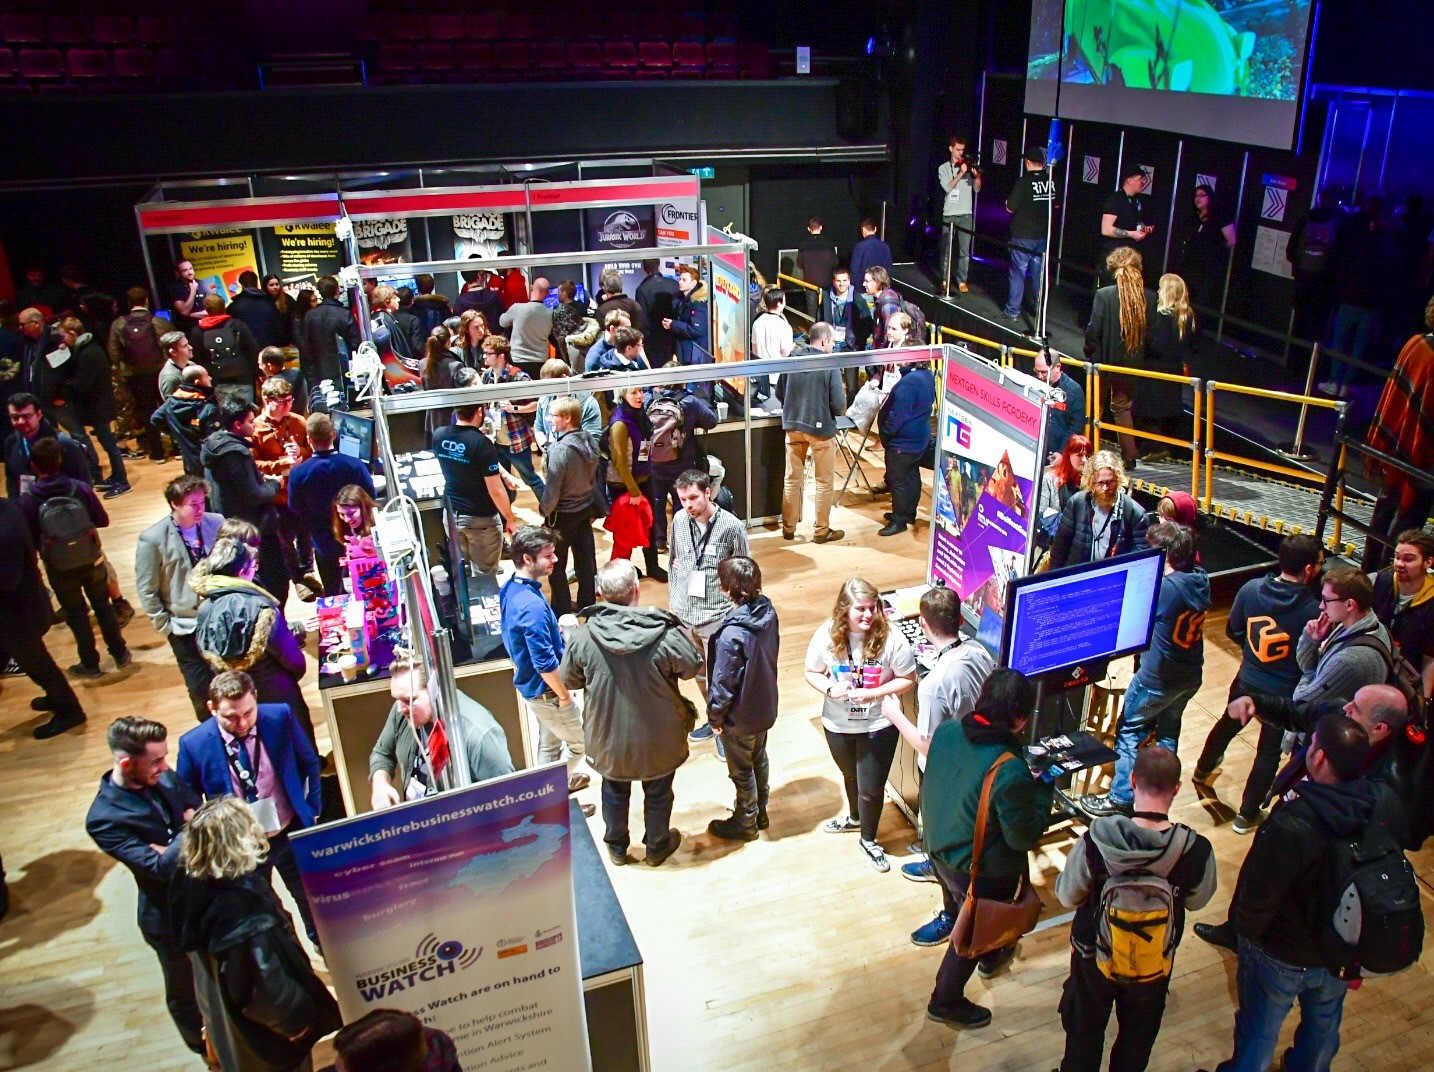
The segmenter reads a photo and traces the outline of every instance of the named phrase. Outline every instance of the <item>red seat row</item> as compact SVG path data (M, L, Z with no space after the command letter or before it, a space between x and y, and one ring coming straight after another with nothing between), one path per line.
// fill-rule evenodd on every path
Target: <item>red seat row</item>
M646 41L636 44L626 41L599 43L587 41L562 42L485 41L462 41L456 44L437 42L388 42L378 47L378 66L381 71L451 70L559 73L570 70L577 74L601 71L634 73L655 72L700 76L706 72L762 78L771 77L770 57L764 46L715 42L703 46L699 43Z
M166 45L176 43L180 37L178 23L172 16L142 15L134 17L123 15L104 16L54 15L47 17L25 14L0 14L0 38L8 45L37 45L82 46L86 45L121 46L136 43L143 45Z
M545 21L535 22L531 14L523 10L501 14L368 14L361 22L358 34L359 40L373 43L439 41L454 43L464 39L490 42L528 40L548 36L554 26ZM636 40L640 38L660 38L668 41L687 40L702 41L711 38L736 38L735 24L730 18L669 15L660 11L649 11L643 14L604 14L584 7L563 12L561 29L572 36L611 40Z
M160 70L175 78L188 76L192 66L185 52L178 49L161 49L157 52L144 48L118 48L111 51L100 49L72 49L62 52L57 49L20 49L18 55L7 47L0 50L0 83L12 82L15 77L39 84L70 80L74 82L97 82L115 79L127 81L151 80Z

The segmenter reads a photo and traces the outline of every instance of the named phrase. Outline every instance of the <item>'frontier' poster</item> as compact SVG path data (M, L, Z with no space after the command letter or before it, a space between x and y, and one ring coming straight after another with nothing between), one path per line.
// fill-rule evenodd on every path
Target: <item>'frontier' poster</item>
M588 1070L590 1066L576 932L566 767L554 764L297 833L292 843L344 1018L350 1022L378 1007L405 1009L452 1036L465 1068Z

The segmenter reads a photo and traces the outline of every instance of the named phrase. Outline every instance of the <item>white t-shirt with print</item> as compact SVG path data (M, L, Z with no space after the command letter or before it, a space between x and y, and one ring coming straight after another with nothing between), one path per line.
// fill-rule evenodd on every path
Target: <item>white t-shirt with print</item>
M890 727L890 721L882 715L880 702L854 708L845 698L828 697L823 702L822 721L824 728L837 733L866 733ZM833 668L840 664L861 664L865 633L849 633L849 651L838 654L831 651L830 622L824 622L817 630L808 647L805 660L805 669L810 672L824 674L835 680ZM878 662L882 670L879 684L884 684L899 676L914 676L916 668L915 657L909 644L899 630L891 629Z

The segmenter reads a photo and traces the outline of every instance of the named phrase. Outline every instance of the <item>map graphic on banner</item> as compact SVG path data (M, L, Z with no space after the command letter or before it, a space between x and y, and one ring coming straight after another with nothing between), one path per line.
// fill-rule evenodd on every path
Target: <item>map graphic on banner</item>
M193 264L196 278L210 291L230 299L242 290L238 282L238 276L245 271L259 272L253 235L249 231L226 230L198 232L179 243L180 256Z
M555 764L295 834L293 845L344 1019L350 1022L380 1007L405 1009L452 1036L466 1068L590 1070L576 931L566 767Z
M1006 582L1025 573L1029 534L1036 502L1039 462L1034 445L1039 439L1042 414L1040 402L952 359L948 360L946 386L940 416L938 464L934 493L931 575L959 594L968 613L978 621L986 613L1004 614Z
M293 295L297 293L299 284L310 283L323 275L336 275L343 262L333 224L315 224L311 225L281 225L273 228L278 276Z

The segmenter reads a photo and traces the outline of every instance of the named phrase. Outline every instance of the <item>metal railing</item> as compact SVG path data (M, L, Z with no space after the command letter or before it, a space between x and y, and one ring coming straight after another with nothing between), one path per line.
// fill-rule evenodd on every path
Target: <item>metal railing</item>
M1312 405L1334 410L1342 429L1347 402L1307 395L1212 381L1206 381L1204 386L1206 398L1205 487L1203 500L1204 508L1208 511L1213 500L1213 472L1216 461L1224 461L1297 480L1321 485L1326 479L1323 474L1217 449L1215 445L1215 397L1218 392L1223 392L1304 406ZM1342 471L1345 460L1345 449L1342 444L1335 466ZM1339 532L1337 527L1334 540L1338 543Z
M999 355L999 363L1004 367L1013 367L1012 356L1021 356L1033 358L1039 354L1037 350L1009 345L941 325L937 330L939 335L944 335L971 344L978 345L996 350Z
M823 292L821 287L816 286L804 280L779 272L776 277L777 285L785 289L785 284L791 284L803 289L817 292L820 302L820 297ZM794 314L811 323L816 323L819 318L792 306L789 302L785 311L790 314Z
M1092 442L1095 450L1101 450L1101 431L1108 431L1118 436L1129 436L1189 450L1191 454L1191 496L1198 499L1200 463L1202 448L1200 437L1202 425L1202 408L1201 381L1196 377L1124 366L1093 363L1088 381L1087 400L1091 412ZM1193 397L1192 437L1188 442L1165 435L1102 420L1103 407L1102 370L1108 375L1187 385L1192 388Z
M1341 543L1342 526L1347 523L1365 536L1367 549L1370 539L1392 551L1394 543L1388 532L1374 529L1371 524L1346 512L1344 506L1346 487L1346 465L1350 451L1364 457L1366 466L1385 466L1402 474L1418 487L1434 488L1434 474L1417 468L1402 460L1368 445L1361 440L1348 435L1344 429L1345 414L1342 410L1335 433L1335 443L1339 449L1339 462L1327 475L1322 492L1315 535L1323 541L1326 524L1331 517L1335 520L1333 540L1336 545Z

